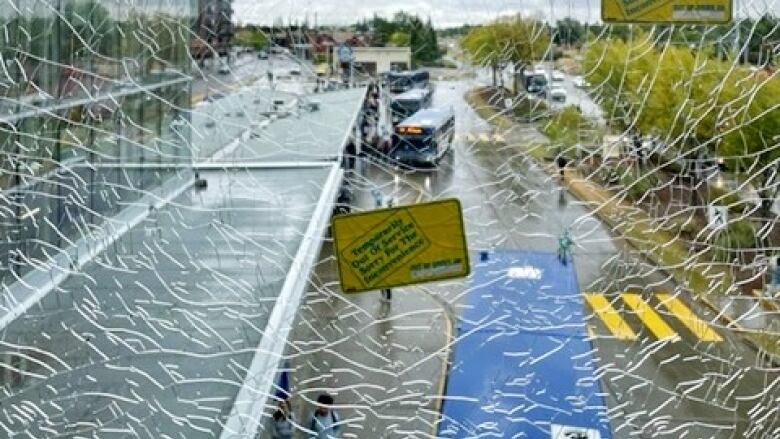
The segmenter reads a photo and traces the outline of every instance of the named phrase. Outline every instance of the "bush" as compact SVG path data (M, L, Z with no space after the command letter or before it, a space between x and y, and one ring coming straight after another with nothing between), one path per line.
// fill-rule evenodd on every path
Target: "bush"
M695 236L700 229L700 227L691 211L686 214L682 214L667 218L663 220L663 225L664 229L671 232L676 235L678 232L683 233L689 236Z
M706 199L708 203L715 203L722 206L729 206L738 204L740 201L739 195L734 191L727 188L712 186L708 186Z
M328 64L329 58L328 54L324 53L315 53L313 56L313 64L317 65L318 64Z
M559 143L569 147L574 146L579 140L578 134L580 127L584 122L584 118L578 109L573 106L568 106L558 112L551 118L549 122L542 127L542 131L555 143Z
M725 229L719 232L715 237L713 244L715 248L715 256L719 261L727 262L731 260L737 250L753 248L756 240L755 230L750 220L746 219L742 219L736 221L730 222Z
M626 194L628 198L637 201L641 200L644 196L655 189L658 183L655 177L651 174L647 174L640 177L636 178L630 174L626 174L621 178L621 183L626 190Z
M546 102L540 99L536 99L528 96L523 96L513 103L513 112L514 116L522 120L532 121L548 114L549 108Z

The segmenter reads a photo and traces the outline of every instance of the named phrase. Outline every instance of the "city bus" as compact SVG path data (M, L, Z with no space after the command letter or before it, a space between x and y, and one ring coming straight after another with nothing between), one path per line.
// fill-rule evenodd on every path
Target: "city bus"
M386 79L389 90L392 93L403 93L415 88L428 88L430 81L430 75L428 71L424 70L415 70L413 71L390 72L386 75Z
M547 75L543 70L537 70L533 71L525 71L523 74L523 84L528 93L544 95L548 87L548 83L549 83Z
M395 128L392 148L389 154L390 157L401 163L408 164L421 164L434 165L446 154L450 151L451 146L454 135L455 119L452 110L432 109L423 109L403 121Z
M429 108L432 104L432 97L433 93L431 89L425 88L420 89L413 89L394 97L390 105L391 122L394 126L405 119L422 109Z

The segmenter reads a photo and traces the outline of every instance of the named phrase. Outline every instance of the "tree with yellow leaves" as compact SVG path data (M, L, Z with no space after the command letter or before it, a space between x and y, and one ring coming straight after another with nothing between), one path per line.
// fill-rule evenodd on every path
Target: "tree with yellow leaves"
M752 71L733 60L721 60L706 51L677 46L638 29L627 41L610 39L592 43L584 56L584 71L609 120L620 129L635 129L641 133L659 135L673 150L666 155L692 158L720 156L736 170L742 171L758 190L762 199L762 216L767 218L780 186L778 167L780 156L780 80L775 73L767 73L762 70Z
M471 57L474 62L483 66L487 66L491 69L494 87L496 83L497 71L505 65L512 65L514 72L522 73L526 66L530 64L535 60L541 59L550 48L550 37L548 27L539 21L518 16L503 18L488 24L474 28L462 39L461 44L464 49ZM517 90L515 75L514 89Z

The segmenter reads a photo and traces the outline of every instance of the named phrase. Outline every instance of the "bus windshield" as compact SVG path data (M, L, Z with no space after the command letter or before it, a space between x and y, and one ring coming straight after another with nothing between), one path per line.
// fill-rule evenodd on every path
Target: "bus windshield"
M395 111L408 113L406 115L411 115L423 107L423 100L394 100L391 105L391 109Z
M422 70L414 70L416 71L392 72L388 73L387 77L387 81L390 91L394 93L402 93L410 90L414 88L428 88L430 75L428 71Z
M390 106L394 119L397 118L403 119L413 114L422 108L422 100L397 100L392 102L391 107Z
M397 76L391 75L388 77L389 87L391 92L402 92L410 90L413 86L412 78L405 76Z
M420 135L403 135L399 137L397 149L407 151L424 152L435 148L432 135L428 134L422 134Z

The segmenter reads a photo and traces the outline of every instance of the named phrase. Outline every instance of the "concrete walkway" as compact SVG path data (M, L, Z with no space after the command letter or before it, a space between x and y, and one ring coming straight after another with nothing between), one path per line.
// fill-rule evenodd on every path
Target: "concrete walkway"
M312 284L296 319L290 344L292 403L298 419L305 423L312 412L317 395L324 392L334 395L339 414L344 424L342 438L428 437L434 435L452 337L452 321L445 306L422 287L399 288L393 291L392 305L382 304L379 291L345 296L339 289L335 259L332 254L332 242L328 242L323 248Z

